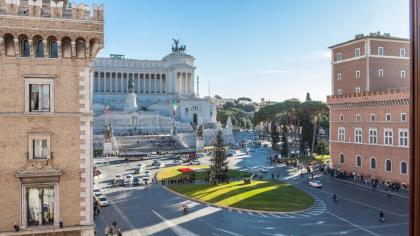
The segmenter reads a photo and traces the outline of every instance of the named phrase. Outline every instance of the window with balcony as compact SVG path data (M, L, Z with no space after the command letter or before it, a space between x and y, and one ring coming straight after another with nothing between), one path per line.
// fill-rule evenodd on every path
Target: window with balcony
M384 144L387 145L392 145L393 143L393 130L391 129L385 129L384 132Z
M26 204L25 209L27 210L26 214L27 218L27 226L34 226L53 225L55 218L55 206L56 208L55 199L55 195L54 186L41 186L37 187L26 187Z

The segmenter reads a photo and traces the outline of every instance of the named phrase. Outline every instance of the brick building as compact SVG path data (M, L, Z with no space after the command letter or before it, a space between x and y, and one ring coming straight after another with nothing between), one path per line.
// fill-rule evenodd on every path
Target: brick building
M91 107L92 90L91 73L91 64L103 44L103 7L94 5L92 9L83 4L68 4L62 1L38 0L0 0L0 84L3 91L0 95L0 177L2 185L0 192L0 235L94 235L92 190L93 175L91 141L93 113ZM15 233L14 224L21 228Z
M409 83L410 79L409 64L409 40L400 38L392 37L388 34L381 34L377 32L367 36L361 35L356 35L355 39L329 47L332 51L332 95L327 97L327 102L330 108L330 150L333 168L338 170L356 174L365 178L374 178L385 182L409 185Z

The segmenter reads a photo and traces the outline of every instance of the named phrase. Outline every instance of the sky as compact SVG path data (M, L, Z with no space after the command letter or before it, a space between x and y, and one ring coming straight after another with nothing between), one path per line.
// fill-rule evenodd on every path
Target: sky
M227 98L249 97L256 101L262 99L274 101L281 101L291 98L304 99L308 91L313 99L325 101L327 95L331 93L331 70L329 46L352 39L356 34L382 31L398 37L409 37L409 7L408 0L229 0L83 0L88 3L105 4L105 46L99 56L108 57L111 53L124 54L125 58L159 60L171 52L172 38L180 39L180 43L186 45L187 53L195 57L196 70L195 75L200 77L200 96L217 95Z

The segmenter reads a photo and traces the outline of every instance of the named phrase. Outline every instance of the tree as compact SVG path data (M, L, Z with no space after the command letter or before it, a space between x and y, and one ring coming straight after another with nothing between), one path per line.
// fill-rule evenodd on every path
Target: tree
M222 99L222 97L218 95L214 95L214 98L217 99Z
M280 138L277 124L274 122L272 122L271 129L271 133L272 149L274 151L278 151L277 145L280 140Z
M247 97L241 97L237 99L238 103L241 102L245 102L252 103L252 99Z
M288 156L288 141L286 135L286 133L283 128L282 133L282 141L281 139L282 143L281 152L280 152L283 158L284 157Z
M210 177L212 181L213 184L216 184L222 182L228 181L228 163L226 159L226 151L224 146L223 135L222 130L219 129L216 134L216 138L213 147L214 145L213 158L211 159L210 172Z
M311 101L310 93L308 92L306 93L306 97L305 101Z

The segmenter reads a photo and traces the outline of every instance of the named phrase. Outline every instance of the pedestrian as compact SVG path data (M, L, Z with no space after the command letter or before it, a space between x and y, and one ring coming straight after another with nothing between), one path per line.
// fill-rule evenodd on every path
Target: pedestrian
M122 236L122 234L120 229L118 229L117 236Z

